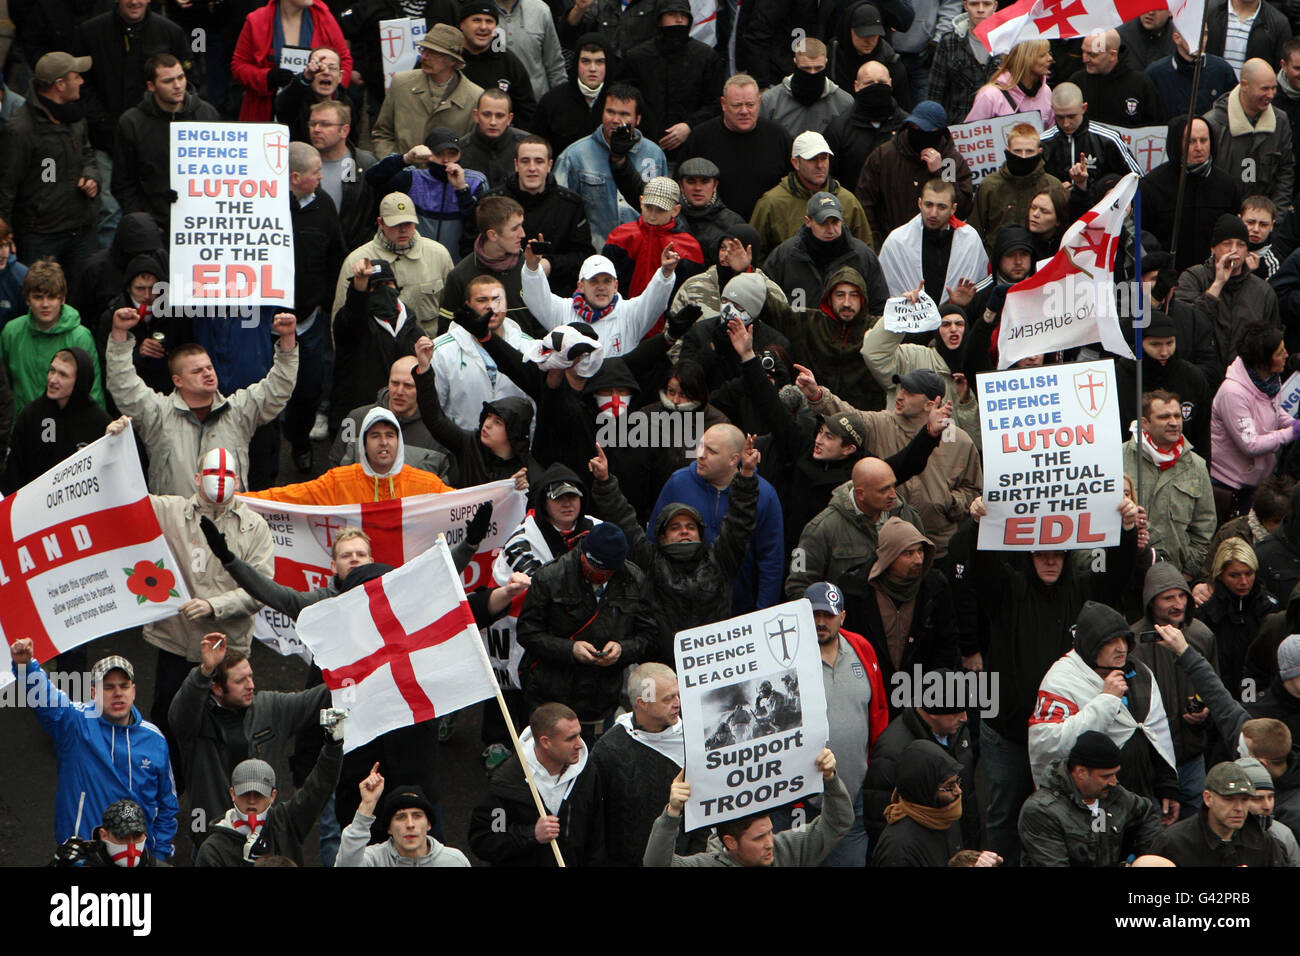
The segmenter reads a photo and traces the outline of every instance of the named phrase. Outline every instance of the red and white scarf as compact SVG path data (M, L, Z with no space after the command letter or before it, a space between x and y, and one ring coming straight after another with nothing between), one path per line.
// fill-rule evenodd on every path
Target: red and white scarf
M1184 436L1180 436L1178 442L1173 445L1169 451L1161 451L1153 441L1147 429L1141 429L1139 444L1141 449L1151 462L1157 465L1162 472L1176 465L1181 455L1191 447ZM1138 430L1138 422L1134 421L1130 428L1131 433L1136 434Z

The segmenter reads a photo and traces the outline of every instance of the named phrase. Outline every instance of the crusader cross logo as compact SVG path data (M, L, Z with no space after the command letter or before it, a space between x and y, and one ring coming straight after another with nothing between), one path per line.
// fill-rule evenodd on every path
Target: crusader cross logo
M1096 418L1105 406L1108 381L1106 376L1093 370L1089 370L1085 372L1076 373L1073 377L1075 386L1076 397L1082 410L1091 417Z
M268 165L277 175L283 173L286 167L285 155L288 150L288 143L284 133L278 130L269 132L263 134L263 148Z
M324 517L312 517L307 520L313 535L326 551L332 551L336 533L344 529L348 524L341 519L328 516Z
M781 615L766 623L765 630L768 647L774 657L781 666L788 667L793 663L798 644L798 629L796 617L789 615Z

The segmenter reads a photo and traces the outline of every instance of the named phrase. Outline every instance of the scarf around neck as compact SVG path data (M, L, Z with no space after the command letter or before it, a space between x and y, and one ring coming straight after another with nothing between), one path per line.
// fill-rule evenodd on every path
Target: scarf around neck
M1146 457L1162 471L1167 470L1177 464L1182 454L1191 447L1185 436L1180 436L1179 441L1167 452L1161 451L1152 440L1149 432L1145 429L1141 429L1139 434L1139 423L1135 421L1130 424L1130 433L1139 439L1139 446Z
M1279 375L1275 373L1270 375L1266 378L1261 377L1254 369L1243 363L1252 383L1257 389L1270 398L1276 397L1280 391L1282 383Z
M962 813L962 801L960 797L952 803L940 808L929 807L904 800L895 788L890 804L885 808L885 816L887 823L893 823L905 817L909 817L919 824L929 829L939 831L947 829L960 820Z
M489 270L500 273L512 271L517 265L520 257L519 252L506 254L494 258L485 253L483 244L484 237L481 233L475 240L473 250L478 262Z
M594 307L587 302L581 289L575 289L572 301L572 307L577 316L587 323L593 323L609 315L619 301L619 296L616 292L610 302L604 307Z

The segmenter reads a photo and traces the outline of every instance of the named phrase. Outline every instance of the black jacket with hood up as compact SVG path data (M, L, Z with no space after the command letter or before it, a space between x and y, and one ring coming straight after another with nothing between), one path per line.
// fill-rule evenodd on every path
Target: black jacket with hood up
M75 273L75 281L70 290L69 303L84 317L100 317L111 301L121 295L127 280L126 271L137 255L150 254L164 269L159 278L167 278L168 255L166 242L159 225L148 212L124 212L110 246L91 255Z
M1273 596L1279 601L1289 601L1293 592L1300 583L1300 485L1293 491L1290 511L1273 532L1253 545L1260 565L1258 575Z
M963 847L962 828L958 821L943 829L933 829L905 816L886 825L871 858L870 865L874 867L943 867ZM931 740L913 740L903 748L898 765L896 789L899 798L924 807L936 808L938 787L947 779L963 772L963 765Z
M107 412L91 399L90 391L94 378L94 368L90 354L84 348L72 347L61 351L71 353L76 362L77 374L72 393L63 408L44 394L32 401L18 414L11 437L10 450L0 482L0 494L9 495L85 446L103 437L110 420Z

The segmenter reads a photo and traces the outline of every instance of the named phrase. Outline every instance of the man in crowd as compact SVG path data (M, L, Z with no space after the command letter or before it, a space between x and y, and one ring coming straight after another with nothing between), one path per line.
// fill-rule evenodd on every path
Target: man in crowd
M464 74L465 60L462 53L465 39L460 30L445 23L432 24L418 44L420 50L419 69L399 72L394 77L372 129L373 150L376 155L404 154L413 147L422 143L433 128L448 127L457 135L467 134L473 126L472 111L483 89Z
M1243 183L1250 183L1249 192L1267 195L1282 212L1292 208L1296 172L1290 120L1285 112L1271 105L1278 89L1276 72L1267 60L1250 59L1242 66L1239 85L1219 98L1205 118L1218 145L1215 154L1215 166Z
M460 161L464 168L478 171L486 176L488 188L493 189L502 185L513 170L517 145L528 134L513 124L514 116L510 96L501 90L493 88L482 93L473 113L475 126L472 132L461 140Z
M1122 175L1142 172L1120 135L1107 127L1093 125L1088 114L1088 104L1077 86L1067 82L1054 87L1052 94L1052 107L1055 125L1041 135L1045 171L1062 182L1071 182L1076 189L1082 190L1086 207L1094 205L1103 197L1102 180L1110 174Z
M1245 769L1226 761L1217 765L1207 774L1203 794L1204 810L1169 827L1158 835L1151 846L1151 853L1170 859L1176 866L1267 867L1275 865L1276 850L1273 841L1249 818L1250 801L1258 795Z
M811 37L803 41L793 55L795 70L781 82L770 87L761 95L760 116L780 126L793 138L809 130L821 134L833 119L851 107L853 103L851 96L832 81L827 70L827 51L823 40Z
M1075 73L1069 80L1081 91L1084 101L1094 103L1092 118L1099 122L1127 128L1155 125L1165 122L1167 118L1162 101L1151 80L1144 72L1131 67L1120 56L1121 38L1116 30L1107 30L1084 38L1082 48L1083 69Z
M364 443L356 440L369 413L378 407L392 413L401 429L404 460L406 464L433 473L447 481L450 477L454 463L446 449L432 437L420 416L413 373L418 360L409 354L395 360L390 369L387 385L380 389L373 402L353 408L345 418L330 450L329 457L331 466L350 465L358 461L359 453L364 454Z
M378 161L372 153L353 146L350 142L352 111L348 104L335 100L326 100L311 106L306 125L309 141L318 151L322 159L321 187L333 201L338 212L346 249L352 250L366 243L374 234L376 198L363 173Z
M743 219L722 202L717 193L721 174L717 165L709 159L698 157L683 162L678 168L677 175L682 195L681 215L687 232L694 236L701 248L704 263L714 263L718 261L719 246L729 231L744 223Z

